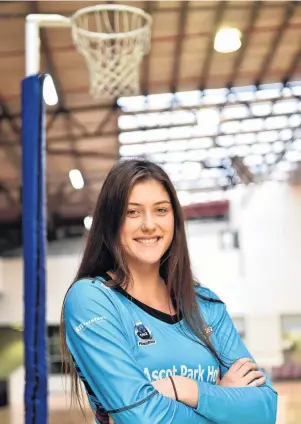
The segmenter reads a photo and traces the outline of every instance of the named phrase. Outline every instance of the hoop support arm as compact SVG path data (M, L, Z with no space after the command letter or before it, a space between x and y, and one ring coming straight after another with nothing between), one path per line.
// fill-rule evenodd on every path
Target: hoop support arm
M40 27L70 27L70 19L64 16L56 14L30 14L26 16L25 29L25 68L26 76L37 74L40 70Z

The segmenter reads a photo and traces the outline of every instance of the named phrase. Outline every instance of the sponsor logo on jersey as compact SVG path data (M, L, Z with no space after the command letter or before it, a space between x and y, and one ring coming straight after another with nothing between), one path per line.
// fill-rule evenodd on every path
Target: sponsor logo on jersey
M138 346L144 346L154 344L156 344L156 342L152 337L151 331L141 322L137 322L135 326L135 333L139 340L138 342Z
M102 321L106 320L106 317L102 316L97 316L95 317L94 317L88 321L80 323L76 328L75 326L75 331L78 333L85 329L87 327L96 322Z
M144 368L144 372L149 381L155 381L159 379L164 379L170 376L180 375L189 378L200 381L215 383L217 379L219 372L219 368L213 365L208 365L204 366L200 364L196 367L191 368L184 364L177 366L177 368L174 364L171 368L165 369L154 369Z

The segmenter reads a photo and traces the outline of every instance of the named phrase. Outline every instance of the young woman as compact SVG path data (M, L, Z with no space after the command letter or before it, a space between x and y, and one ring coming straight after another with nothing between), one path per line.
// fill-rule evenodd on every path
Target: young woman
M224 304L215 293L193 280L186 241L183 216L175 190L168 176L159 166L144 160L127 160L119 163L111 170L104 183L97 203L83 258L76 279L67 292L62 311L62 343L65 364L72 377L74 394L80 398L79 379L83 382L97 423L136 424L274 424L276 420L277 394L244 345L232 322Z

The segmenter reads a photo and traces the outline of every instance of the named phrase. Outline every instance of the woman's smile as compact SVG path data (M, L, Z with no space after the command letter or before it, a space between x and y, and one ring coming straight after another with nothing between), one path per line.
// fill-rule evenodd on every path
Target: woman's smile
M134 240L139 243L147 246L151 246L156 244L156 243L162 239L162 237L158 236L154 237L148 238L143 237L141 238L135 238Z

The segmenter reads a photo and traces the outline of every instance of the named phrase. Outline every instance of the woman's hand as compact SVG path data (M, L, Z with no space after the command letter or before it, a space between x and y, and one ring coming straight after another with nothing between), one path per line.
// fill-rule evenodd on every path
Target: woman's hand
M114 424L114 421L110 415L109 418L109 424Z
M175 400L175 393L170 378L164 378L166 379L162 379L151 382L151 383L158 392L159 392L166 397L167 397L171 398Z
M259 367L249 358L241 358L234 363L223 377L222 379L217 378L216 384L221 386L228 387L241 387L252 386L256 387L260 386L265 383L266 379L261 371L257 371Z
M182 376L176 375L172 377L177 391L178 401L183 403L193 408L196 408L198 403L198 389L197 382L193 379ZM170 377L152 382L152 384L161 394L174 400L176 400L175 393Z

